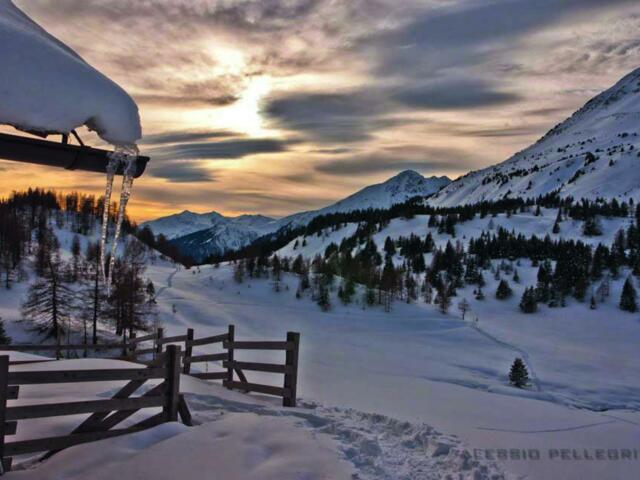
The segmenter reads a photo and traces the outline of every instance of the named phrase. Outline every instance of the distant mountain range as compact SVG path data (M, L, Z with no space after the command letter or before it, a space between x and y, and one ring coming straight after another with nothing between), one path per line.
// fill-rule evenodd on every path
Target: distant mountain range
M577 199L602 197L624 199L640 197L640 159L638 155L640 144L640 68L630 73L612 87L593 98L569 118L553 128L534 144L500 164L470 173L454 181L429 200L433 205L450 206L476 203L483 200L496 200L508 197L521 197L530 198L556 191L562 196L571 196Z
M372 208L385 209L414 197L423 197L432 195L452 181L446 177L425 177L414 171L408 170L402 172L383 183L369 186L338 202L318 210L297 213L280 219L275 219L260 215L244 215L237 217L226 217L216 212L199 214L187 211L143 223L141 227L148 226L156 236L162 234L180 249L182 253L199 261L213 254L220 254L246 246L259 237L276 231L284 227L295 227L304 225L320 215Z

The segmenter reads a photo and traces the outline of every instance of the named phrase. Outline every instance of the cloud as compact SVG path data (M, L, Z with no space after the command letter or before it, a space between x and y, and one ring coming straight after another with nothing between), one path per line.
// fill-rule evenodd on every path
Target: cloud
M218 138L241 137L244 135L243 134L231 131L223 130L212 130L208 131L185 131L163 132L144 136L141 143L149 145L169 144L176 143L192 142L201 140Z
M275 153L287 151L289 142L275 139L248 139L240 139L224 140L216 142L204 142L182 143L154 148L149 150L148 154L156 160L180 160L203 159L236 159L257 154Z
M520 95L499 90L486 81L475 79L450 79L452 80L438 81L400 89L392 95L393 99L412 109L446 110L465 109L493 106L498 106L517 102L522 99Z
M173 183L211 182L216 180L214 173L199 163L184 161L166 161L159 164L154 163L150 163L149 174L154 177L163 178Z
M351 143L369 139L372 132L384 126L384 122L375 117L385 113L385 99L366 91L342 93L297 93L269 99L263 110L264 114L273 121L281 128L303 132L310 137L320 141Z

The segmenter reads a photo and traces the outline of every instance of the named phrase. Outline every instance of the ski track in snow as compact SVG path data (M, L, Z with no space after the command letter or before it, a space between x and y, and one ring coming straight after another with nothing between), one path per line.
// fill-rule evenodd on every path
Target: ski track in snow
M566 432L584 429L603 425L616 423L618 419L608 421L598 422L570 427L554 429L530 430L503 429L487 427L476 427L480 430L489 431L504 432L515 433L528 434L547 433Z
M530 357L529 353L521 348L507 342L503 341L483 330L475 323L470 326L483 336L501 346L519 353L522 357L526 365L530 375L531 382L538 392L542 391L541 387Z
M156 294L156 298L157 298L161 295L168 289L172 288L172 281L175 275L180 271L180 267L177 267L167 276L166 285L162 287L158 290Z
M216 421L224 417L225 413L248 412L263 415L295 418L298 425L316 434L328 435L338 442L341 453L355 468L357 472L353 478L359 480L439 480L445 478L470 478L481 480L514 478L503 472L495 463L475 460L459 439L451 435L442 434L426 424L415 424L390 418L385 415L366 413L346 408L326 408L314 402L299 401L301 407L292 409L278 409L265 405L243 403L207 395L187 394L187 400L196 423Z

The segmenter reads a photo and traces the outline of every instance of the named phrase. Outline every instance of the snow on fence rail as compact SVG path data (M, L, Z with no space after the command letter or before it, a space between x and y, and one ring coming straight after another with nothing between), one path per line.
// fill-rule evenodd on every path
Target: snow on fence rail
M182 372L204 380L222 380L225 387L246 392L253 392L282 397L284 407L295 407L297 399L297 382L300 334L296 332L288 332L285 341L237 341L235 337L235 326L230 324L226 333L202 338L194 338L194 329L188 328L187 334L165 337L163 328L159 328L153 333L138 337L133 333L132 337L119 343L96 345L33 345L0 345L0 350L17 351L55 351L57 359L61 358L61 351L81 350L90 351L120 350L122 354L118 359L147 363L142 357L150 356L152 361L172 344L183 344L179 355L182 362ZM285 351L285 364L239 361L235 359L235 352L244 350L261 351ZM285 376L281 387L249 382L244 371L278 374ZM222 351L215 353L194 353L194 348L206 346L220 346ZM222 369L217 371L208 371L208 362L221 362ZM49 360L19 360L10 362L11 365L40 362ZM206 372L191 372L192 366L205 363ZM153 346L141 346L146 342L151 342Z
M0 356L0 475L11 470L12 456L41 452L47 452L43 458L47 458L58 451L71 446L140 431L166 422L177 421L179 416L185 424L190 425L191 419L186 403L180 393L180 346L169 346L164 354L158 356L144 368L46 371L10 371L9 356ZM60 384L102 381L129 381L112 398L105 400L94 400L28 405L9 405L7 401L18 400L20 385ZM68 435L8 442L5 437L17 434L19 420L33 419L80 414L92 414ZM140 410L147 408L162 408L160 412L125 428L112 429ZM159 379L164 380L138 397L131 397L146 381Z

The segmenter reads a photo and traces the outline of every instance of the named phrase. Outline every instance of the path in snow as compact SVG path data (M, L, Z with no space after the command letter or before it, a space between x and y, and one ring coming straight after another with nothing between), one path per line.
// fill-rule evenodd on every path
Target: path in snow
M439 480L445 478L469 478L480 480L513 478L502 471L495 463L475 460L459 439L454 436L442 434L426 424L415 424L381 415L361 412L353 409L327 408L313 402L300 402L302 408L282 409L262 404L240 402L216 396L189 394L187 400L196 422L210 422L223 418L228 413L252 413L262 416L273 416L294 418L299 426L317 434L326 434L336 440L343 455L357 470L356 480Z
M479 326L476 321L471 324L472 328L482 335L500 346L513 350L521 355L526 365L530 375L530 379L532 384L538 392L542 391L539 381L531 360L529 353L521 348L507 342L503 341L483 330Z

